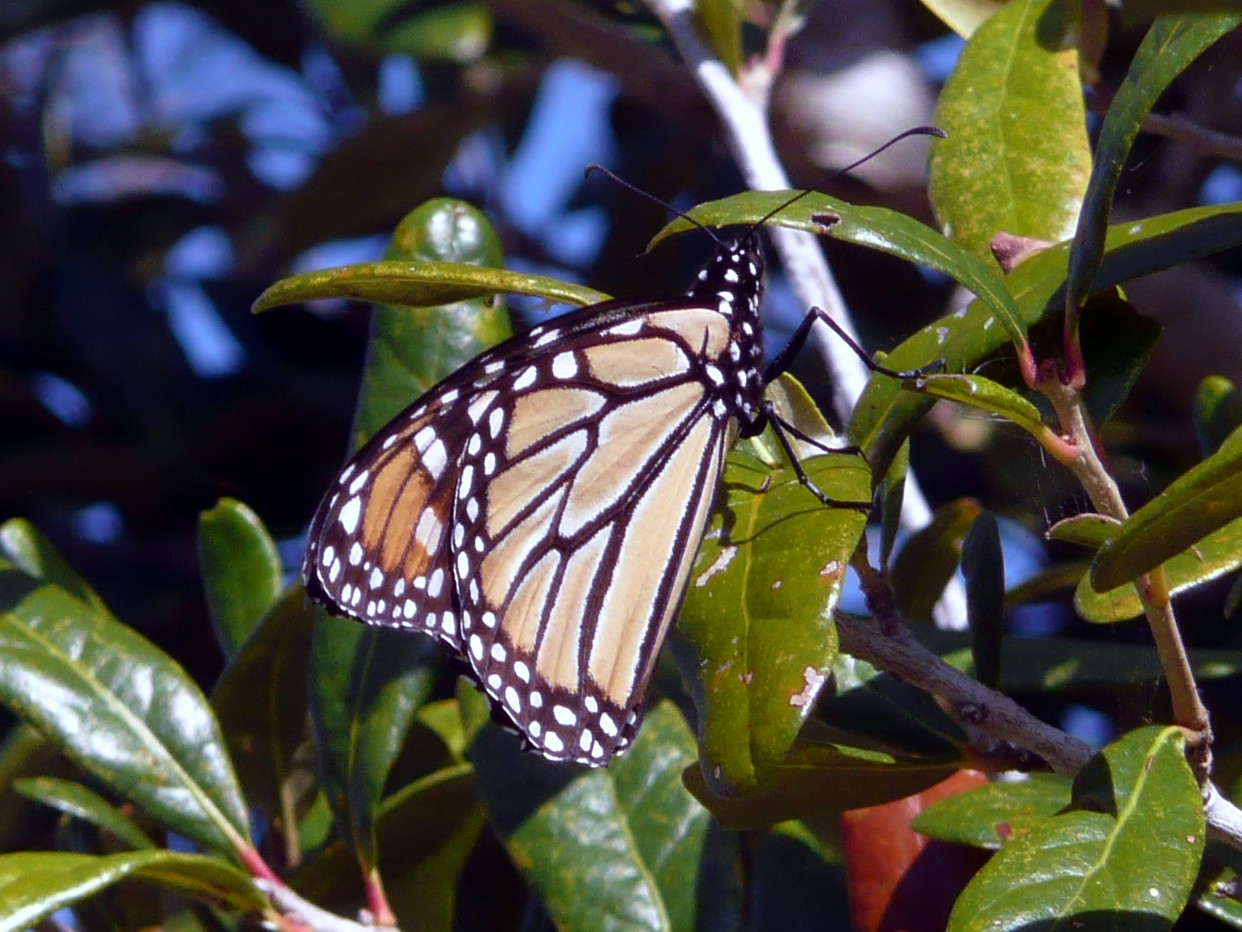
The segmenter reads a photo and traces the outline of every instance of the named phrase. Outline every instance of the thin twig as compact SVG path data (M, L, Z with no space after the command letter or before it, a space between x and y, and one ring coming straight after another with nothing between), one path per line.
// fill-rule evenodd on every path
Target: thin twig
M1210 716L1200 697L1189 658L1171 604L1163 570L1159 568L1136 580L1136 588L1157 648L1162 670L1169 690L1175 723L1191 732L1191 758L1201 784L1205 784L1210 774ZM1067 464L1081 484L1098 512L1121 522L1129 518L1129 512L1111 475L1096 451L1094 437L1087 425L1080 392L1062 383L1055 373L1050 373L1040 382L1040 388L1053 404L1067 438L1077 447L1078 455Z

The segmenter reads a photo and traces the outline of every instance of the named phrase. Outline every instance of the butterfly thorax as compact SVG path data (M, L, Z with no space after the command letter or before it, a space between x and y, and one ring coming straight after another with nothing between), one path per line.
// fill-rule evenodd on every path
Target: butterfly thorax
M744 426L759 417L763 394L763 332L760 308L763 294L765 262L761 246L757 237L750 236L741 242L718 250L709 263L702 268L689 292L689 297L716 304L718 311L731 320L730 337L727 355L717 361L721 369L720 399L730 415L739 419Z

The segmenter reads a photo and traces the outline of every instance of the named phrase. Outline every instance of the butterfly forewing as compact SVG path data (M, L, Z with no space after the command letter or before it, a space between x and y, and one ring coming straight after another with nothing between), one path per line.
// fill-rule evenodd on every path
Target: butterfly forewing
M715 311L683 308L607 328L513 374L511 390L499 392L483 419L487 427L468 441L454 513L455 573L462 603L462 647L480 683L533 745L549 758L601 764L627 745L638 723L642 698L660 644L676 607L716 483L727 421L710 413L711 381L701 373L703 348L727 344L728 322Z
M644 694L707 520L728 442L738 421L754 423L761 399L759 298L763 262L754 239L716 254L688 296L660 301L606 303L577 311L513 339L468 363L383 428L350 462L314 517L304 570L309 593L331 610L369 623L422 630L451 645L504 717L546 758L602 765L630 744L640 720Z

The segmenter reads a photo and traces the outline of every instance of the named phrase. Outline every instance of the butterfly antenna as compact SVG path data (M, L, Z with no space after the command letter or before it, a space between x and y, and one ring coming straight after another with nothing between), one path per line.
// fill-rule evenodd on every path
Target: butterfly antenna
M591 163L585 169L584 176L589 177L595 171L603 174L614 182L658 205L706 233L717 245L723 248L724 244L714 231L682 211L651 193L626 180L609 169L596 163Z
M746 238L750 238L772 218L803 198L817 192L818 188L830 180L848 172L870 160L897 143L909 137L919 135L946 138L948 133L936 126L918 126L904 131L854 162L830 173L816 187L805 189L794 195L763 216L748 232Z

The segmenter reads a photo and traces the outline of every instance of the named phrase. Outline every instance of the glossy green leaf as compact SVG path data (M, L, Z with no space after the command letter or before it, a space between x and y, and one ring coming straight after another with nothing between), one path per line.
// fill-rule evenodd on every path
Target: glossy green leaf
M201 514L198 531L198 552L206 590L208 610L219 641L226 655L231 657L264 615L275 603L283 588L283 569L274 543L259 517L246 504L224 497L213 508Z
M1092 565L1090 577L1092 587L1098 591L1110 590L1147 572L1214 532L1242 518L1242 428L1228 437L1217 451L1174 481L1161 494L1132 514L1100 549Z
M1045 927L1132 929L1168 928L1186 906L1199 866L1205 842L1205 823L1198 788L1185 759L1183 734L1176 728L1150 727L1132 732L1097 755L1074 782L1074 809L1035 825L1001 849L970 883L955 905L948 928L953 932Z
M481 789L492 825L558 928L627 928L693 930L700 908L695 882L702 870L710 817L681 785L682 771L695 759L694 740L678 710L664 701L650 711L633 746L606 769L588 771L555 765L517 750L516 741L492 728L481 732L473 748Z
M1000 650L1004 635L1004 561L995 515L985 511L973 522L962 544L961 567L965 582L969 626L976 678L992 688L999 682L1001 670Z
M1202 455L1206 457L1216 452L1230 435L1242 425L1242 393L1232 381L1219 376L1209 376L1203 380L1196 391L1194 421Z
M134 821L94 791L79 783L52 777L23 778L17 782L16 788L23 796L90 823L110 833L123 843L134 849L149 849L154 847L153 843Z
M1205 208L1196 208L1111 227L1104 260L1093 286L1099 290L1195 258L1214 254L1242 243L1242 204L1228 204ZM1005 347L1007 335L989 304L977 299L962 311L939 319L916 333L886 355L885 364L899 370L917 369L935 359L944 359L949 372L970 371ZM875 474L881 475L914 426L931 404L931 400L906 391L885 376L871 377L851 416L846 435L862 447ZM1062 310L1068 246L1061 243L1032 256L1005 279L1019 310L1019 324L1024 328Z
M248 849L248 815L217 724L201 692L178 664L141 636L55 585L0 563L0 652L7 662L0 664L0 699L17 715L40 728L75 763L179 832L210 848L234 852Z
M403 632L378 630L321 614L314 631L311 658L311 706L325 789L343 835L351 840L367 870L375 865L374 821L387 775L418 707L426 700L435 680L441 653L431 639ZM371 342L354 429L354 444L361 444L422 393L483 350L511 334L503 306L482 299L435 307L377 306L373 313ZM500 266L499 242L483 215L469 205L450 199L436 199L416 208L396 227L387 252L388 259L466 263L482 268Z
M385 798L375 824L380 865L386 878L390 900L404 929L452 930L458 877L485 823L472 765L458 764L433 773ZM313 903L329 905L340 914L348 914L364 904L362 881L350 847L337 839L295 872L290 884Z
M742 449L730 453L723 480L723 504L712 520L694 564L676 632L676 654L699 712L699 752L716 792L724 796L743 791L764 780L784 759L831 669L837 646L831 615L844 582L846 567L865 528L866 514L859 509L823 506L798 480L792 466L769 467ZM870 502L870 472L865 462L855 454L838 453L802 459L802 468L824 494L840 502Z
M1242 566L1242 519L1238 519L1200 539L1189 549L1170 558L1163 564L1168 590L1172 596L1211 580ZM1077 587L1074 600L1075 608L1084 619L1098 623L1110 623L1138 617L1142 614L1142 606L1134 584L1128 583L1101 593L1093 587L1089 575L1085 575Z
M900 799L939 783L965 764L960 757L921 758L856 747L799 743L763 783L740 796L728 798L715 795L698 765L687 769L683 778L687 787L724 828L733 832L761 829L792 819L822 820L826 815Z
M768 216L797 192L748 192L696 206L689 215L708 227L752 226L760 221L822 235L874 249L943 272L986 302L1016 345L1026 340L1015 305L998 270L935 230L902 213L887 208L855 205L817 192L805 192L796 203ZM691 228L689 221L679 218L666 225L650 242L652 247L668 236ZM937 358L933 354L920 366Z
M123 880L136 879L174 890L184 895L227 906L240 912L264 910L266 903L246 874L226 862L207 856L151 850L99 856L58 852L25 852L0 855L0 932L18 932L35 926L58 910L79 902Z
M1077 308L1090 290L1101 287L1095 279L1106 248L1105 239L1114 194L1133 144L1148 114L1172 81L1205 50L1242 21L1242 15L1233 14L1213 16L1160 17L1144 38L1125 78L1117 89L1100 130L1091 177L1078 221L1069 263L1067 306Z
M323 298L347 298L383 304L393 304L411 307L436 307L457 302L489 299L495 295L512 293L536 296L553 302L582 306L607 301L608 295L583 286L540 275L447 261L389 259L307 272L286 278L267 288L253 304L252 310L257 313L274 307Z
M295 823L288 781L296 768L292 756L305 737L308 710L307 683L310 649L315 614L300 583L289 588L237 649L212 691L211 702L224 733L241 782L252 805L260 806L286 829Z
M1071 782L1058 775L1036 773L1019 780L1002 780L958 794L936 802L916 816L910 826L913 830L940 840L989 849L996 849L1065 809L1071 802Z
M1081 513L1054 523L1046 532L1046 537L1050 540L1056 540L1078 544L1096 551L1116 534L1121 522L1109 516L1095 513Z
M939 226L981 260L991 261L990 242L1000 232L1050 242L1066 240L1072 233L1091 166L1077 50L1078 5L1070 0L1012 0L972 34L940 96L933 122L948 132L948 137L932 146L929 189Z
M972 499L962 499L939 507L931 522L907 540L892 564L891 579L898 598L898 608L904 618L913 621L931 621L934 605L957 570L963 541L969 528L981 512L979 504Z
M973 375L933 374L904 382L902 386L909 390L928 394L1000 416L1023 428L1042 444L1055 440L1056 434L1044 424L1040 411L1028 400L1017 392L985 377Z

